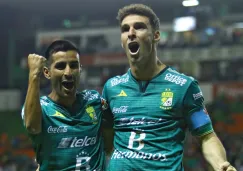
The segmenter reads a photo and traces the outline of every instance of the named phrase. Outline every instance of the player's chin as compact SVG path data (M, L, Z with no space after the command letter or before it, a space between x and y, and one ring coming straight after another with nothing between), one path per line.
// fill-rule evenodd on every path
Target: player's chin
M130 56L129 59L131 63L135 64L139 64L141 61L141 60L140 56Z
M75 96L76 93L76 89L75 88L69 89L64 88L63 87L62 92L63 97L70 97Z

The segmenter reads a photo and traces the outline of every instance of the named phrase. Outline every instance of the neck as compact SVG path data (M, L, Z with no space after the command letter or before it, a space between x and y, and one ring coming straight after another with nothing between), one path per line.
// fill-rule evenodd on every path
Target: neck
M74 103L76 99L76 94L75 96L61 97L53 90L48 96L55 102L60 105L61 105L65 107L72 107L72 106Z
M151 56L147 62L138 64L130 64L130 66L132 74L137 80L146 81L150 80L159 73L166 67L158 58L155 52L153 56L152 54Z

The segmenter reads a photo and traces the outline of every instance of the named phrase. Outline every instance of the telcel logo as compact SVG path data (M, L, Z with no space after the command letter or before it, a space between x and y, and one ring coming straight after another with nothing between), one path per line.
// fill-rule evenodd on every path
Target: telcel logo
M90 137L86 136L82 138L76 137L70 137L62 138L57 148L75 148L86 147L91 145L95 145L97 140L97 137Z

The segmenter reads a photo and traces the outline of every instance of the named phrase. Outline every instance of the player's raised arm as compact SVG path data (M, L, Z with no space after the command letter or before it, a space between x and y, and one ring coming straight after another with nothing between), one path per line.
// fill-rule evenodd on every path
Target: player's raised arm
M42 112L40 102L40 77L44 67L46 60L47 59L43 57L35 54L30 54L28 57L29 74L29 78L28 87L26 98L24 108L24 120L25 126L28 132L32 134L37 134L41 132L41 128Z

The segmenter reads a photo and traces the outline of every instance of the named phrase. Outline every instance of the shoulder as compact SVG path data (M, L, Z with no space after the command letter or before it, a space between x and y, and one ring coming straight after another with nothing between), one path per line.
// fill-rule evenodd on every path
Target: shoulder
M83 90L82 92L78 92L77 94L78 98L82 101L85 101L91 103L97 101L101 102L100 101L101 97L99 92L95 90Z
M51 102L50 101L47 96L44 96L40 97L40 104L43 111L43 108L45 108L50 105ZM22 107L21 114L22 118L24 118L24 115L25 103Z
M105 100L103 99L98 91L94 90L83 90L82 92L78 93L78 95L79 99L83 106L85 106L86 110L86 112L90 113L91 111L98 110L100 112L105 109L107 108L107 104Z
M111 78L108 80L107 81L105 84L105 87L112 87L122 84L126 84L129 80L130 76L128 72L122 75L119 75Z
M42 96L41 98L40 96L40 103L42 107L47 106L51 103L50 99L46 96Z
M171 68L168 68L165 73L164 76L164 80L165 82L172 83L179 86L184 87L189 87L192 83L196 83L197 85L197 81L196 79L192 77L179 72Z

